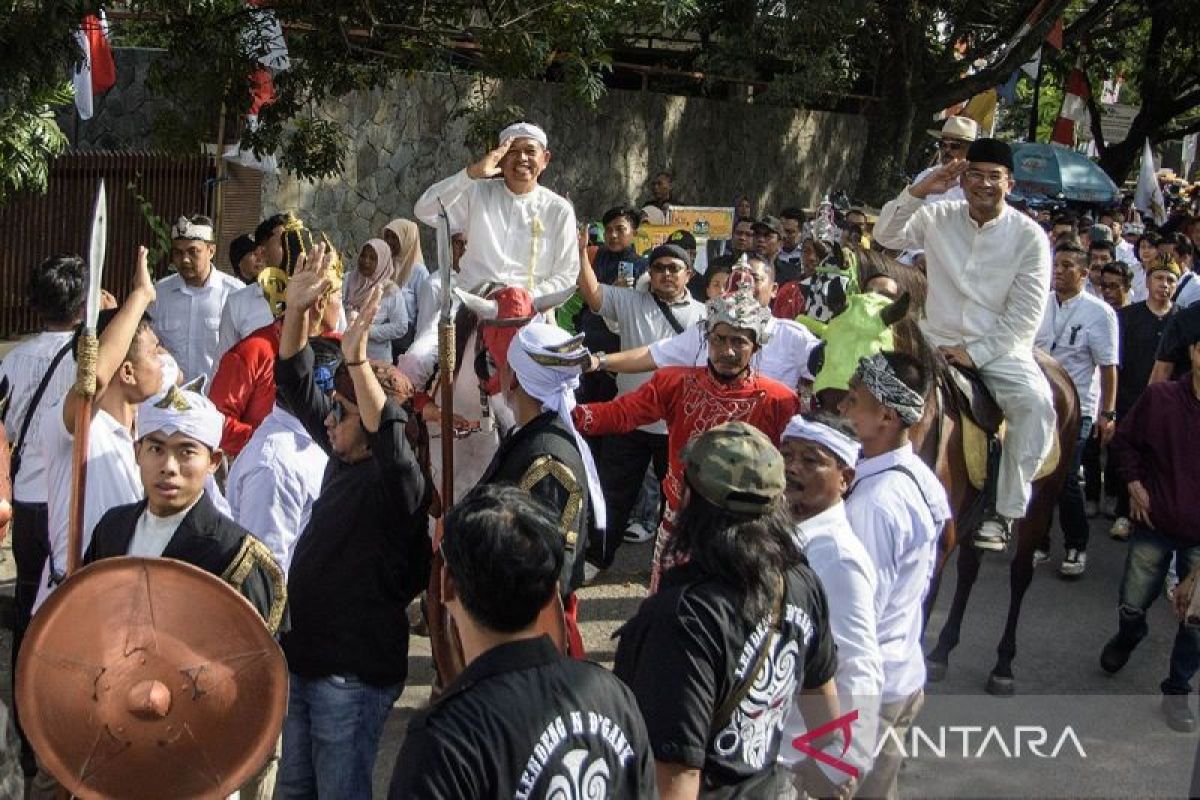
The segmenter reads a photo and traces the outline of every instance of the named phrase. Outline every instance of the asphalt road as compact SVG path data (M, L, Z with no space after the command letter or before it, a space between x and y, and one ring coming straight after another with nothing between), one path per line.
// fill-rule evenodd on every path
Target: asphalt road
M1107 539L1108 521L1095 520L1087 574L1070 583L1057 577L1058 551L1053 561L1039 567L1025 600L1015 665L1017 696L1003 699L991 698L984 690L1007 610L1008 584L1007 562L994 556L986 558L946 680L927 687L927 705L918 721L922 738L904 744L910 757L900 781L905 797L992 797L1001 796L1110 797L1183 796L1190 773L1197 737L1169 731L1158 710L1158 684L1165 674L1175 623L1162 600L1150 612L1151 633L1119 676L1107 676L1098 666L1098 652L1115 629L1116 595L1127 546ZM580 594L585 643L592 659L611 666L614 650L611 633L634 612L645 592L651 545L623 546L615 567ZM427 639L413 637L409 683L388 721L375 770L375 795L382 798L411 713L428 702L432 670ZM928 647L943 622L956 579L952 562L929 627ZM7 700L10 634L4 630L0 654L3 693ZM0 592L11 594L11 554L0 568Z

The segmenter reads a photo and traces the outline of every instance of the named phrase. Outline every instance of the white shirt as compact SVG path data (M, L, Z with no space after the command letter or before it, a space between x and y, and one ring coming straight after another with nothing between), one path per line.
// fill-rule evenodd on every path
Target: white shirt
M1134 245L1130 243L1122 238L1115 244L1116 256L1117 260L1121 261L1132 267L1137 267L1138 261Z
M1188 271L1181 277L1177 288L1174 303L1179 309L1187 308L1200 300L1200 275L1193 271Z
M934 345L964 345L975 364L981 368L1002 355L1014 355L1029 358L1050 287L1051 265L1050 246L1042 229L1026 215L1006 206L999 217L981 225L970 218L966 201L925 204L906 189L884 207L874 228L874 238L884 247L901 250L924 250L927 264L928 292L922 329Z
M72 331L58 332L46 331L23 341L11 350L0 365L0 379L8 378L10 390L10 398L4 424L10 442L14 443L20 433L33 395L59 351L70 343L73 335ZM59 363L30 419L22 454L22 462L13 487L13 500L25 503L46 503L47 497L44 460L41 449L36 442L38 429L46 407L62 399L74 383L76 368L73 356L68 352Z
M96 525L107 511L117 506L138 502L143 496L140 474L134 455L134 442L130 431L104 410L95 410L89 431L87 481L83 514L82 549L85 553ZM52 590L48 585L51 572L61 576L66 569L71 490L73 437L67 430L62 418L63 404L62 399L47 408L38 432L38 443L42 446L48 495L48 530L51 553L44 570L34 607L35 612Z
M255 331L274 322L274 317L260 285L255 282L235 290L229 294L220 315L219 332L216 361L235 345Z
M627 349L644 346L675 336L675 331L648 290L603 285L600 315L607 320L617 322L620 327L622 348ZM705 317L705 305L691 296L685 289L682 300L668 305L679 324L687 329ZM653 377L653 372L615 375L619 397L636 389ZM646 432L665 435L667 431L666 423L662 420L639 428Z
M430 280L430 274L426 266L420 263L414 263L410 272L409 277L402 289L404 296L404 301L407 318L410 322L416 322L418 315L418 305L424 285Z
M295 542L307 524L313 504L320 492L328 456L312 439L296 417L276 406L255 432L233 464L228 477L227 490L232 518L267 546L285 573L289 568Z
M165 348L174 356L185 379L190 380L202 375L211 380L218 355L219 330L222 311L227 296L245 286L239 280L213 267L206 285L198 288L189 287L177 273L160 280L156 285L157 300L147 309L153 320L153 327Z
M796 525L795 538L821 582L828 600L830 628L837 647L837 667L835 682L842 711L859 710L859 718L853 724L851 746L844 759L865 774L871 767L877 734L878 715L884 678L882 657L877 641L875 568L866 550L851 529L843 503L839 502L829 509ZM788 743L808 730L794 703L784 725L783 741ZM798 752L793 748L780 748L780 761L789 767L797 760ZM827 776L837 783L843 782L847 775L820 764Z
M809 356L813 348L820 344L820 340L804 326L791 320L771 318L767 325L768 338L766 344L752 358L751 365L762 374L795 390L801 380L813 380L808 367ZM704 366L708 360L708 351L703 329L703 322L698 322L674 337L650 344L650 352L656 366Z
M1130 297L1130 303L1142 302L1148 299L1149 294L1148 292L1147 277L1145 269L1138 261L1133 262L1133 276Z
M468 246L460 261L459 285L473 290L486 281L526 288L536 296L557 292L575 285L579 270L576 219L573 207L564 199L541 185L523 196L512 193L501 179L472 180L465 169L427 189L414 205L414 215L428 225L440 228L438 197L446 208L451 228L465 231Z
M389 281L386 288L374 321L368 334L367 359L392 363L392 341L403 337L408 330L409 324L403 291ZM355 291L361 278L358 272L354 271L347 276L345 286L345 297Z
M441 274L431 277L420 286L417 305L416 332L414 340L407 351L398 357L397 366L419 390L426 386L436 370L438 362L438 324L441 308ZM452 292L451 297L451 319L456 313L461 301ZM451 286L461 286L456 277Z
M923 686L927 675L922 647L923 603L935 569L938 539L951 514L945 490L932 471L914 453L910 444L887 453L859 460L846 504L846 513L854 533L863 544L876 570L875 606L877 619L877 638L883 662L883 702L890 703L909 696ZM906 468L916 480L893 468L897 465Z
M164 517L160 517L150 512L148 508L140 515L127 552L129 556L156 558L161 556L183 520L198 501L199 498L185 509L175 514Z
M966 200L961 185L955 185L947 191L943 193L927 195L923 202L927 204L937 202L951 200L955 201L962 200ZM920 172L912 182L914 186L942 165L941 164L935 164Z
M1083 291L1060 305L1055 295L1051 295L1045 307L1045 313L1036 340L1038 346L1054 357L1070 376L1079 395L1081 414L1095 420L1099 409L1100 389L1098 366L1116 366L1119 361L1118 325L1115 313L1107 303Z

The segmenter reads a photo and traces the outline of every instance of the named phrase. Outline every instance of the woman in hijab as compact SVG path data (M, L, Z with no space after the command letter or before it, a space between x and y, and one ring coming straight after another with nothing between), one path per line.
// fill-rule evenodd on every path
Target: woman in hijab
M384 286L384 296L369 335L367 353L369 360L394 363L393 342L404 337L409 328L409 319L401 291L395 282L394 265L390 249L383 239L371 239L360 249L356 269L346 274L343 295L344 305L347 313L360 311L375 286Z
M402 290L408 318L411 322L417 320L417 304L421 289L429 278L429 272L425 264L420 242L418 225L413 221L398 217L387 224L381 234L391 250L394 273L392 279ZM404 338L408 340L399 352L403 352L411 341L411 335Z

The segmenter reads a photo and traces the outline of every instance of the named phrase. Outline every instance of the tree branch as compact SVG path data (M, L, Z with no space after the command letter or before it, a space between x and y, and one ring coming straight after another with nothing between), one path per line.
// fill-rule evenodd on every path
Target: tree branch
M1095 26L1099 22L1119 5L1124 0L1097 0L1093 5L1070 24L1064 28L1063 37L1063 50L1072 49L1079 39L1091 33ZM1140 20L1138 15L1130 15L1127 27ZM1123 26L1105 26L1110 31L1120 30Z
M919 105L925 108L944 108L967 99L980 92L1001 85L1011 73L1027 62L1044 40L1047 34L1069 4L1071 0L1048 0L1041 19L1034 23L1025 36L1014 44L999 62L974 74L952 82L933 87L924 94L918 96Z
M1175 128L1161 131L1150 137L1152 142L1156 144L1160 142L1181 139L1186 136L1200 132L1200 118L1197 119L1188 124Z

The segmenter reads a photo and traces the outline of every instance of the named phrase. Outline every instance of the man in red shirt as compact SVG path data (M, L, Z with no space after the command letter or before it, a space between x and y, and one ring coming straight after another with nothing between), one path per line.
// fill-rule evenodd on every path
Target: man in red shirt
M733 279L736 290L708 301L705 325L709 358L705 367L674 367L658 369L652 379L636 390L612 401L577 406L572 416L579 432L590 435L625 433L660 419L668 423L669 470L662 484L667 506L656 542L650 587L655 592L661 572L672 565L666 553L683 492L683 450L694 437L728 421L743 421L763 431L776 445L791 416L799 412L799 398L790 387L760 375L751 368L751 359L763 345L770 312L754 298L752 281ZM604 369L603 357L592 356L592 369Z

